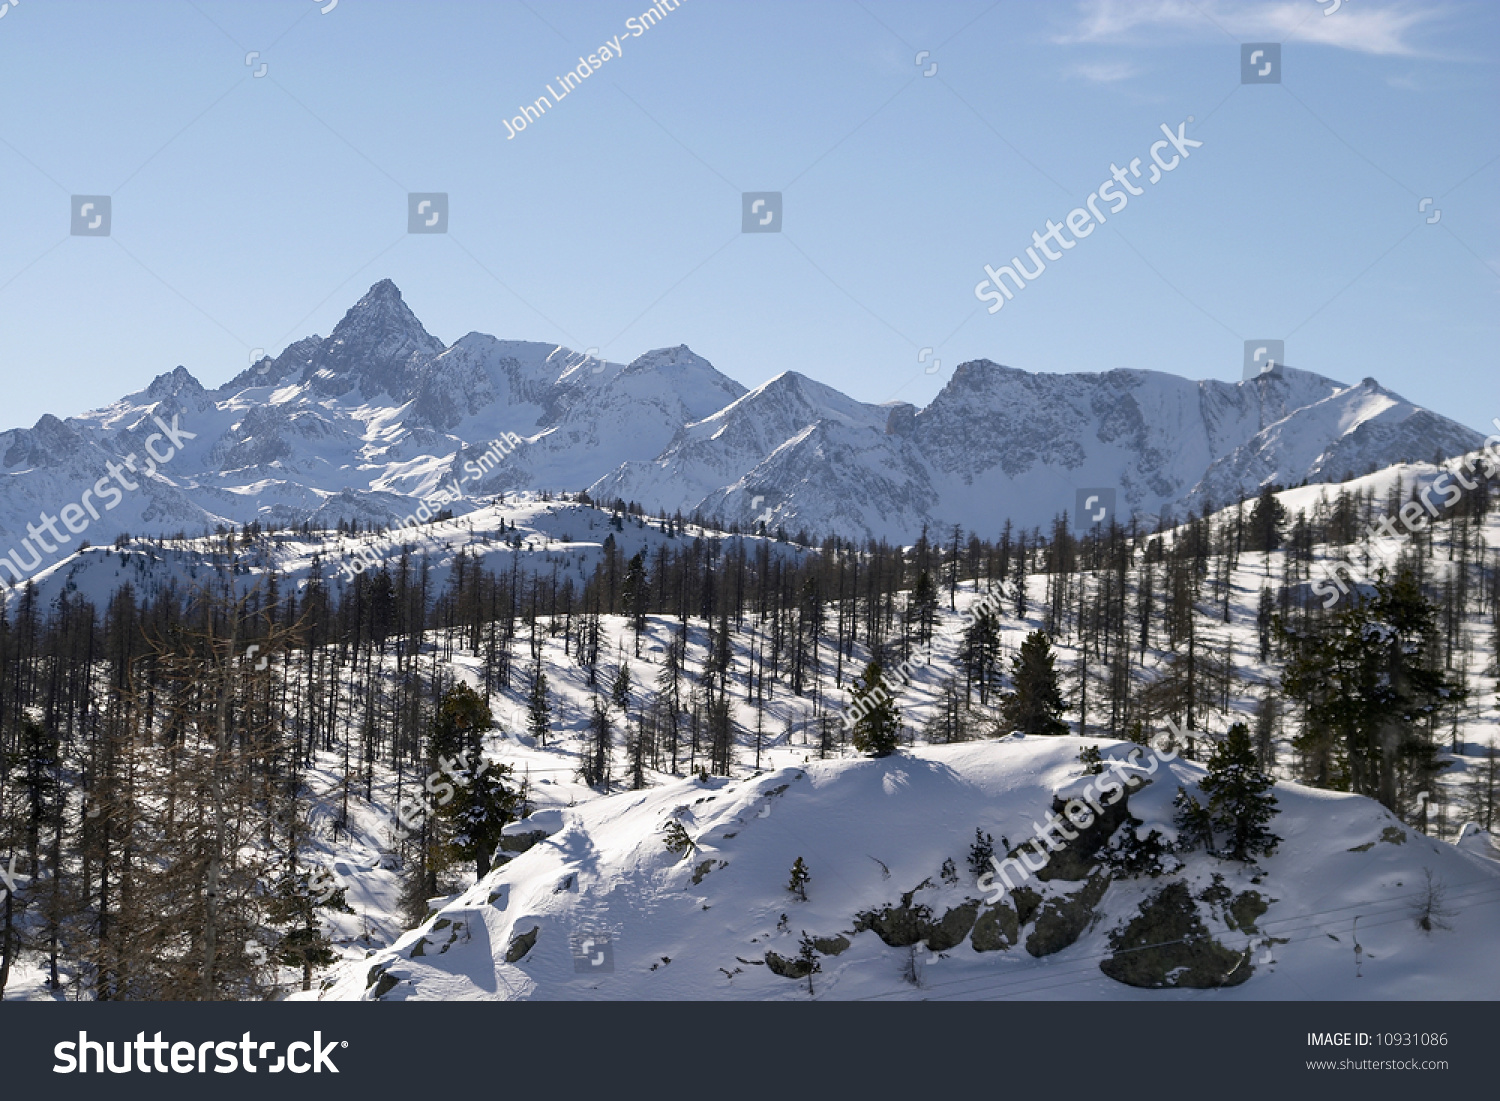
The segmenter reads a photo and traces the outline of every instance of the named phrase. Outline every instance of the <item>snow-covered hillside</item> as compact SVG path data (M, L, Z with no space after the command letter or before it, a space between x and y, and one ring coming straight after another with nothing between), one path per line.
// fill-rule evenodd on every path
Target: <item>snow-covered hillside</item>
M616 521L608 510L570 500L547 500L529 492L502 500L490 497L471 500L472 510L449 520L436 520L388 533L280 532L260 536L253 545L230 551L220 536L154 540L133 539L120 546L90 546L41 571L34 580L39 600L48 606L64 592L105 607L111 594L128 582L141 597L152 598L171 587L188 592L198 580L216 576L234 557L237 567L229 575L237 593L264 586L273 573L281 584L301 590L309 584L316 559L323 585L338 592L376 561L394 569L405 553L416 566L427 565L432 591L441 591L448 583L455 558L462 553L488 571L508 573L514 566L526 574L559 572L581 584L600 563L605 540L612 538L618 552L627 558L640 552L649 557L676 538L665 533L662 521L635 517ZM724 546L758 537L731 535L687 525L682 534ZM795 545L762 540L777 554L797 558L806 552Z
M932 748L930 726L962 668L963 616L981 595L968 579L940 606L931 643L918 648L911 682L897 694L906 732L902 755L879 763L851 758L836 728L867 650L861 645L838 676L827 651L798 695L773 677L762 720L748 680L757 656L775 645L769 625L751 614L729 642L728 665L736 746L728 777L696 782L648 766L643 790L625 792L624 737L618 725L613 795L580 779L592 708L616 668L629 664L636 687L625 722L639 725L675 639L681 638L684 685L700 679L710 652L712 619L648 614L637 647L629 616L602 616L602 676L596 682L556 629L532 632L533 661L547 673L552 701L551 735L543 743L525 734L527 678L517 675L488 697L499 726L486 751L528 782L533 819L510 828L518 847L533 830L552 836L478 885L468 871L418 935L405 935L399 893L405 871L393 828L399 780L385 761L374 767L371 796L347 781L349 762L340 747L320 750L305 780L312 809L303 866L324 868L344 886L353 913L325 917L345 966L326 996L736 997L806 997L804 982L771 973L765 951L795 956L802 929L825 944L813 985L818 997L1182 996L1126 986L1100 970L1112 932L1133 920L1147 894L1180 878L1206 931L1229 954L1256 945L1236 997L1493 997L1495 974L1468 966L1475 945L1500 930L1491 895L1493 844L1467 820L1493 744L1500 744L1491 629L1487 617L1468 615L1458 655L1473 695L1443 743L1427 838L1366 800L1282 784L1281 846L1258 885L1242 866L1193 853L1182 876L1137 880L1112 873L1104 895L1088 901L1089 926L1072 945L1037 958L1027 948L1050 898L1098 890L1101 880L1050 880L1008 947L976 952L973 931L937 952L886 943L912 935L858 916L911 898L961 926L977 887L964 859L975 827L1018 843L1079 771L1078 748L1093 743L1115 758L1131 747L1091 739L999 740ZM621 557L702 544L723 555L736 543L805 562L812 551L769 539L670 527L659 518L622 516L578 502L521 495L387 539L374 534L267 532L231 547L224 537L92 548L41 575L40 607L69 592L101 606L127 581L144 600L195 581L230 577L243 592L277 574L283 592L305 592L316 555L326 583L348 598L340 573L361 547L393 564L409 544L414 566L429 561L431 595L445 591L460 550L500 577L519 572L582 586L612 538ZM1255 722L1260 702L1277 693L1278 665L1259 656L1255 616L1263 588L1286 574L1287 552L1242 552L1223 578L1227 600L1200 606L1197 640L1202 655L1225 655L1235 671L1233 687L1203 725L1218 734L1232 721ZM454 633L431 629L420 644L420 664L483 691L487 659ZM1048 575L1030 574L1026 613L1016 613L1013 589L1000 612L1002 657L1047 621ZM1175 761L1128 804L1143 826L1167 832L1169 790L1202 774L1199 765ZM1358 478L1344 487L1353 497L1406 498L1441 472L1421 461ZM574 971L567 937L587 926L610 937L617 970L604 976ZM1458 919L1428 933L1413 926L1428 866ZM1269 907L1254 933L1228 925L1215 871L1236 899L1253 889ZM1054 641L1077 733L1078 636L1064 629ZM679 862L661 845L661 823L682 805L684 826L703 851ZM1297 723L1285 715L1272 732L1277 776L1295 776ZM1142 687L1161 677L1175 656L1156 631L1134 674ZM1277 495L1291 515L1327 511L1329 487L1307 485ZM1437 527L1428 567L1436 590L1453 569L1453 528ZM7 996L47 997L38 961L22 958ZM1372 544L1347 550L1373 573L1409 547ZM806 904L781 889L797 855L814 875ZM538 927L538 942L524 958L504 963L515 937ZM1104 728L1097 658L1088 733ZM1489 515L1472 535L1500 546L1500 516ZM973 914L982 943L1009 920ZM395 683L398 657L384 654L374 678ZM973 717L971 735L995 732L983 709ZM834 740L820 745L820 716L832 725ZM942 879L947 858L961 874L958 885ZM1360 960L1354 959L1352 917L1359 915ZM1317 545L1313 560L1347 552ZM1235 517L1232 508L1210 518L1219 527ZM1188 914L1166 915L1198 934Z
M1144 782L1116 808L1129 813L1084 831L1032 880L993 906L966 864L976 829L1017 844L1080 787L1079 749L1096 744L1107 761L1125 758L1129 744L1069 738L994 741L916 751L881 760L808 761L744 780L683 780L537 816L508 828L512 835L547 834L389 948L345 966L320 995L332 999L805 999L809 986L796 959L804 932L816 947L815 997L838 999L1098 998L1183 997L1370 999L1489 998L1500 985L1500 959L1489 949L1500 923L1500 862L1474 842L1459 848L1418 835L1370 800L1280 783L1274 830L1284 839L1276 854L1252 866L1192 852L1158 876L1128 874L1088 848L1123 834L1173 836L1171 802L1178 785L1195 785L1203 768L1184 762L1130 764L1120 774ZM680 855L667 850L661 831L670 820L680 822L696 847ZM788 889L789 870L800 856L811 875L804 900ZM1435 893L1443 931L1425 932L1417 918Z

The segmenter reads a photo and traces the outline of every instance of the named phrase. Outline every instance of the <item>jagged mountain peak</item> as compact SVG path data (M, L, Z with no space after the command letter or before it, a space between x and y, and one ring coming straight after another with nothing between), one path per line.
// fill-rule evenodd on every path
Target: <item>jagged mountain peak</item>
M849 397L836 389L795 370L785 370L742 395L735 407L752 408L776 401L792 401L805 408L823 414L838 412L846 415L856 410L878 408Z
M627 369L632 371L679 367L700 367L708 364L708 360L692 351L685 343L677 346L651 350L638 357L629 364Z
M205 393L204 388L188 369L179 365L173 371L161 374L151 383L146 392L147 399L154 401L162 401L172 397L196 399Z
M426 346L434 354L445 347L441 341L429 334L405 301L396 285L388 278L375 283L348 311L331 334L330 341L336 344L346 343L358 337L397 335Z
M362 397L370 398L384 392L402 401L410 394L416 368L425 360L442 352L445 346L442 341L428 333L391 280L384 279L374 284L347 313L314 356L307 376L321 394L340 395L357 386Z
M391 278L382 278L372 285L360 301L375 300L393 301L405 305L399 289Z
M245 370L220 388L220 392L233 394L246 387L272 386L300 377L312 362L324 342L324 338L316 333L288 345L276 356L262 355Z

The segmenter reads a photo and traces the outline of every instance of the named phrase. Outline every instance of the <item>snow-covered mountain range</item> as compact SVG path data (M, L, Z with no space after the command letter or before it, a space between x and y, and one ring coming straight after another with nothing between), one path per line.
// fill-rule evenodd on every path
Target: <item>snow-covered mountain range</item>
M1122 369L1102 374L1034 374L982 360L962 364L929 406L865 404L793 371L749 391L684 346L648 352L625 365L561 347L471 333L449 345L428 333L387 279L362 297L327 338L311 335L210 391L181 365L104 409L0 433L0 548L44 569L86 540L104 544L120 534L196 533L219 524L396 521L444 484L462 483L461 513L496 494L524 490L587 490L597 498L634 500L656 513L700 511L747 525L770 509L771 528L910 540L924 524L993 533L1007 518L1029 528L1071 511L1079 488L1116 487L1121 516L1172 513L1253 493L1266 482L1336 481L1397 463L1463 453L1479 446L1482 436L1365 380L1353 386L1289 367L1247 382L1193 381L1150 370ZM508 432L525 440L494 464L470 465Z

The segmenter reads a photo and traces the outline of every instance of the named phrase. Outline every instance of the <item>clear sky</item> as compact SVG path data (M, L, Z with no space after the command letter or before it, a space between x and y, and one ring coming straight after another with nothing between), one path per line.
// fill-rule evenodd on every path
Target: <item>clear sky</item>
M1284 362L1354 383L1370 375L1405 396L1480 429L1500 414L1496 361L1500 284L1500 4L1466 0L1000 0L688 0L649 26L646 0L407 2L403 0L0 0L0 355L6 428L103 405L182 363L210 387L310 332L326 334L372 282L391 277L431 332L448 343L470 331L559 343L625 362L652 348L685 343L747 386L794 368L863 400L928 402L960 362L979 357L1038 372L1158 369L1196 378L1240 379L1245 339L1284 339ZM1001 266L1023 250L1138 156L1143 190L992 315L974 293L986 263ZM508 121L617 36L621 49L513 138ZM1152 145L1189 118L1190 156L1153 185L1144 181ZM742 192L781 191L783 232L742 233ZM1241 84L1241 43L1281 42L1281 83ZM449 233L408 233L408 192L447 193ZM110 196L109 237L70 234L71 195Z

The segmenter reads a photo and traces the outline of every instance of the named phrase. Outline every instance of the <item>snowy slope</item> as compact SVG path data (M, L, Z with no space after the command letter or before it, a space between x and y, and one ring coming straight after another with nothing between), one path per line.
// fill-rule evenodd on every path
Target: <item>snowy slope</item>
M507 573L516 557L523 572L537 570L549 575L556 566L562 576L572 576L576 583L582 580L598 560L602 538L613 536L622 552L627 555L645 549L649 560L656 547L670 543L658 524L649 520L642 523L628 517L618 531L610 524L608 512L571 502L557 501L545 502L534 496L523 495L498 504L484 499L474 502L475 511L454 522L427 525L406 535L403 541L410 544L416 556L429 555L434 567L432 581L437 592L446 584L449 565L460 548L486 559L485 567ZM309 781L315 809L314 819L324 825L313 832L315 851L308 854L310 860L334 867L335 873L350 889L351 900L355 901L357 913L333 918L333 929L341 943L341 949L352 960L362 960L367 950L383 950L402 934L402 925L397 915L396 898L397 870L389 864L391 812L396 782L393 774L377 775L376 793L372 803L356 798L350 811L354 825L352 831L334 831L327 825L339 801L339 754L334 752L325 755ZM495 737L488 746L491 755L516 767L517 774L531 777L533 801L543 809L541 820L548 830L555 830L566 816L593 812L573 804L585 804L599 799L598 793L583 785L576 777L579 754L587 734L590 707L598 689L588 684L585 671L565 649L562 638L544 638L542 658L555 696L554 729L550 745L538 746L524 737ZM825 661L808 693L800 697L781 691L776 692L766 714L763 764L768 773L759 774L756 767L763 754L755 744L756 712L739 680L755 649L767 645L764 628L757 628L753 623L747 623L745 633L735 638L731 663L735 684L730 694L739 730L739 745L733 773L739 783L752 786L735 789L749 799L752 791L768 790L785 782L784 778L769 783L770 774L787 775L803 769L831 768L839 762L809 766L808 757L816 752L817 737L812 705L814 700L822 700L824 706L836 711L848 700L848 682L836 685L831 661ZM44 574L40 588L41 603L48 606L65 589L69 589L101 606L109 594L126 581L132 582L140 596L149 597L169 583L183 588L195 579L213 576L214 569L224 563L221 540L191 540L181 543L169 541L162 547L135 541L121 551L104 548L95 548ZM1258 661L1255 621L1257 604L1262 585L1271 584L1284 573L1283 552L1268 556L1257 553L1242 553L1230 577L1232 621L1224 624L1215 606L1213 615L1204 614L1200 619L1200 638L1206 650L1219 654L1227 646L1232 646L1233 660L1240 678L1228 715L1214 716L1209 723L1210 729L1218 731L1235 719L1252 722L1257 699L1266 691L1274 691L1278 671L1275 664ZM1475 697L1461 719L1461 731L1452 743L1453 751L1449 752L1449 739L1444 737L1443 757L1448 764L1438 781L1436 809L1430 829L1441 837L1455 838L1469 811L1465 807L1466 796L1483 770L1487 746L1500 743L1500 714L1494 705L1493 680L1493 653L1487 642L1492 636L1487 618L1470 619L1466 627L1475 642L1473 651L1465 655L1470 683L1475 688ZM1008 810L989 819L975 816L980 812L970 809L974 796L953 791L947 792L941 798L956 809L952 812L939 808L933 811L933 821L943 821L944 838L959 838L951 844L943 840L944 852L937 852L933 843L922 830L913 829L901 836L911 838L921 851L912 861L901 864L900 845L885 849L868 849L856 854L855 864L872 855L886 863L893 873L892 880L878 879L881 885L894 889L898 884L898 867L920 870L922 874L899 883L900 893L910 890L925 877L933 875L935 884L941 881L935 872L945 857L953 858L962 870L964 851L974 826L991 820L998 829L986 824L999 840L1007 829L1012 840L1019 840L1019 832L1011 828L1015 816L1035 815L1031 806L1045 804L1054 765L1044 761L1034 762L1033 775L1008 777L1003 781L1008 791L1011 787L1032 785L1021 810ZM240 561L247 572L235 574L235 583L244 587L264 582L266 571L274 568L281 576L286 587L305 585L315 554L322 557L324 578L335 587L340 587L339 566L351 560L355 546L375 544L376 537L365 534L353 536L318 533L308 538L291 533L278 533L273 536L262 536L249 548L239 548ZM1307 828L1306 836L1320 838L1327 834L1333 838L1324 850L1322 841L1309 841L1302 849L1318 851L1317 860L1353 860L1357 857L1371 861L1368 866L1384 875L1382 862L1396 855L1404 861L1412 852L1426 852L1436 846L1436 851L1449 852L1450 846L1410 834L1408 843L1395 848L1393 842L1378 843L1358 854L1339 856L1335 842L1343 845L1344 850L1358 847L1381 835L1390 821L1378 810L1361 801L1335 795L1301 792L1296 798L1316 802L1321 806L1331 806L1339 816L1335 824L1320 820ZM963 613L976 596L968 582L961 586L957 599L957 612L950 611L945 604L940 610L936 634L931 649L921 656L926 663L918 662L912 684L901 690L899 701L908 729L920 732L940 707L944 682L958 670ZM1263 984L1275 979L1272 970L1280 971L1281 949L1272 947L1276 965L1261 966L1252 958L1257 971L1250 983L1228 994L1235 997L1258 996L1267 989L1272 989L1272 996L1307 997L1346 996L1344 972L1339 970L1340 961L1351 961L1349 928L1342 928L1335 922L1326 925L1326 931L1341 940L1328 942L1326 934L1317 945L1335 951L1328 971L1298 972L1294 977L1301 987L1269 988ZM686 802L702 824L709 820L698 813L705 808L721 806L728 796L718 795L718 788L704 789L661 772L648 771L647 783L663 786L641 795L614 795L605 797L603 805L628 808L639 798L657 799L658 790L666 793L649 806L668 812ZM1399 483L1405 495L1436 478L1438 471L1427 463L1419 463L1398 466L1356 479L1346 487L1352 493L1371 493L1378 502L1386 500ZM643 686L653 680L662 663L665 642L677 634L681 626L675 617L650 616L642 639L641 658L630 659L636 683ZM1003 646L1006 654L1013 653L1026 633L1043 625L1047 577L1037 575L1030 578L1030 615L1023 618L1011 614L1009 601L1002 617ZM832 848L826 850L817 835L813 835L810 842L792 854L778 853L764 859L777 866L775 880L784 883L787 867L796 855L802 855L810 864L815 877L814 888L808 907L814 907L824 896L818 893L827 883L825 872L830 865ZM512 731L524 728L524 719L517 716L524 709L525 691L524 679L518 678L509 688L492 694L491 705L498 721ZM606 639L603 649L605 653L622 657L631 653L633 634L625 617L606 615L603 627ZM466 651L460 641L447 669L473 686L482 687L484 683L483 660L481 655ZM1317 508L1321 499L1329 495L1330 487L1309 486L1282 492L1279 496L1290 513ZM1289 721L1282 724L1276 735L1278 775L1292 776L1297 758L1289 740L1297 731L1296 724ZM695 676L706 655L706 634L702 621L694 620L690 625L690 641L686 662L688 676ZM1008 954L997 951L977 954L992 963L1001 959L1019 961L1024 974L1030 975L1032 967L1048 967L1061 960L1075 958L1065 953L1036 962L1028 953L1012 951ZM1488 857L1493 850L1489 837L1471 825L1464 828L1457 847L1472 856ZM878 960L884 981L898 965L904 965L905 950L892 949L883 942L870 949L870 960ZM740 940L772 932L781 912L789 912L773 882L762 899L746 901L746 905L772 905L767 901L774 898L781 908L776 910L767 929L757 926L748 933L735 933ZM1361 909L1360 941L1376 964L1380 962L1381 942L1369 939L1367 929L1377 916L1377 909ZM17 977L14 989L21 992L18 996L46 996L42 986L44 972L35 969ZM1072 675L1078 656L1073 639L1065 638L1057 641L1058 666L1067 678ZM1441 584L1443 572L1453 568L1442 542L1450 533L1443 531L1432 562L1433 584ZM936 759L956 768L955 758L942 755L981 750L987 746L1015 747L1015 742L1005 742L931 751ZM1372 575L1376 565L1392 562L1402 549L1399 545L1369 548L1375 559L1365 571ZM1162 662L1170 655L1159 648L1149 655L1140 673L1144 682L1159 674ZM1432 959L1434 990L1443 992L1453 979L1441 969L1450 963L1444 959ZM971 948L962 945L945 960L927 961L925 956L919 958L917 965L944 968L957 967L950 960L963 957ZM1500 545L1500 516L1491 516L1482 532L1487 546ZM1268 881L1269 897L1281 897L1278 888L1285 873L1273 862L1266 865L1272 876ZM1345 810L1351 806L1360 812L1353 821L1364 833L1357 837L1351 832L1345 845ZM731 974L737 966L744 970L733 980L740 984L748 974L762 974L765 968L735 962L727 965ZM1386 897L1360 893L1350 886L1337 887L1351 903ZM1147 797L1155 799L1158 793L1154 788L1131 802L1140 818L1147 819L1142 809L1148 806ZM1288 843L1273 861L1296 855L1300 850L1292 848L1293 837L1279 825L1275 829L1288 838ZM706 540L740 538L720 536L689 527L685 534L688 540L702 538ZM884 812L882 808L868 817L873 821L859 823L860 834L878 832L876 823ZM1109 920L1123 920L1125 913L1107 896L1104 901ZM1140 993L1107 980L1102 988L1123 996L1136 996ZM1086 965L1083 977L1091 983L1100 981L1097 958ZM1390 903L1397 910L1389 916L1395 925L1405 930L1403 904ZM1062 754L1059 767L1068 766L1058 775L1069 776L1076 749ZM1400 864L1401 893L1411 888L1408 863ZM447 651L450 647L433 634L423 649ZM1450 934L1439 931L1420 943L1436 948ZM556 881L542 882L536 889L540 897L561 882L565 873L560 872ZM1092 731L1097 732L1103 719L1097 704L1089 716ZM851 951L824 964L832 976L834 966L844 959L859 959ZM1461 899L1455 889L1454 903L1466 910L1469 903L1481 900L1481 895ZM773 553L800 554L797 548L772 542ZM823 925L807 921L808 933L822 937L827 932ZM1326 878L1321 872L1308 878L1318 881L1331 877L1339 869L1330 862L1317 866L1333 869ZM737 839L731 839L714 845L726 852L718 859L731 859L728 850ZM951 899L945 894L940 904L946 910L962 903L962 897ZM1314 548L1315 558L1345 553L1324 547ZM1009 797L982 795L978 804L1000 803ZM1241 944L1220 928L1216 933L1225 945ZM1108 931L1102 921L1091 933L1095 943ZM940 996L951 988L929 987L921 996ZM975 817L975 823L949 822L949 818L960 812L965 817ZM767 821L776 821L776 808L766 821L752 821L751 825L764 832ZM1285 916L1293 911L1274 903L1271 917ZM693 807L693 801L709 794L718 796L713 802ZM605 849L607 840L603 833L591 834L594 843ZM848 917L846 901L840 900L837 907L840 921ZM616 779L625 775L617 746ZM1325 888L1315 885L1304 889L1314 898L1323 898L1317 892ZM1275 926L1265 925L1266 930L1279 937L1289 934ZM863 811L838 811L834 818L861 815ZM993 973L987 970L976 982L982 985L990 981ZM1077 730L1078 715L1075 710L1066 716ZM851 939L862 944L871 942L869 933ZM1444 872L1447 884L1458 885L1461 880ZM1080 986L1064 989L1060 995L1092 988ZM1368 961L1361 984L1365 984L1372 973ZM825 976L817 976L814 987L821 992ZM1364 562L1364 548L1353 548L1357 559ZM773 986L751 996L773 993L782 988ZM373 959L359 974L366 977L370 968L378 964ZM865 655L862 650L849 668L856 668ZM661 954L678 958L678 954L663 946ZM1375 876L1369 882L1380 887L1386 881ZM459 950L456 944L441 958L446 961L451 954ZM1070 948L1066 952L1088 955L1082 948ZM586 996L606 996L585 987ZM502 928L494 934L497 941L508 933ZM713 883L714 871L698 887ZM927 760L930 751L921 749L917 756ZM867 905L864 893L858 897L857 906ZM765 804L755 804L754 814L759 816ZM1325 991L1322 984L1326 978L1335 985ZM638 694L634 706L638 709L645 697ZM503 537L498 531L502 519L507 530ZM1283 806L1290 808L1289 796L1283 793ZM1208 572L1213 575L1218 567L1211 561ZM835 812L818 809L814 817ZM1488 934L1491 938L1500 926L1492 925ZM898 984L904 997L909 989L905 984ZM797 986L792 980L777 980L791 987ZM876 800L878 809L893 805ZM972 893L972 884L965 880L964 889ZM1309 946L1294 948L1299 952L1312 951ZM690 862L695 869L706 857ZM652 973L652 982L660 982L660 974ZM933 892L929 889L921 893L920 901ZM744 951L738 951L747 960L755 957ZM1111 890L1127 890L1125 885L1117 884ZM434 951L441 952L442 943L435 942ZM835 928L846 929L851 927L847 921ZM387 549L384 553L396 555L399 549ZM1415 983L1403 979L1408 985L1402 989L1411 989ZM1369 831L1364 826L1368 818L1373 822ZM1236 891L1248 889L1236 881ZM721 914L732 913L730 909L719 907ZM1355 869L1366 868L1365 863L1355 863ZM1290 786L1286 791L1297 793L1301 790ZM766 943L762 941L749 947L760 948ZM777 952L787 952L790 948L776 947ZM509 947L507 942L499 948L502 953ZM390 996L402 996L397 988ZM731 990L723 996L738 996ZM1150 996L1178 996L1170 994L1154 994ZM519 861L512 870L523 868ZM1013 962L1002 965L1008 967L1018 966ZM1063 745L1058 742L1034 744ZM859 762L844 761L852 767ZM890 900L899 903L899 894ZM356 983L361 994L365 987ZM1136 905L1127 899L1126 907ZM1025 993L1023 987L1012 993ZM512 970L504 973L516 977ZM720 996L717 992L703 996ZM1475 995L1491 997L1493 993ZM564 969L564 978L571 973ZM789 928L799 928L794 922Z
M876 516L882 531L917 532L925 518L923 504L932 498L924 464L898 434L914 410L910 405L878 406L862 403L796 372L785 372L708 418L684 427L666 450L652 462L627 463L589 490L598 498L662 502L661 509L735 517L746 523L762 518L772 531L779 525L793 531L811 521L809 530L865 534Z
M309 537L286 531L262 536L250 547L240 546L231 581L240 594L265 585L274 571L280 584L298 590L308 585L315 559L319 560L323 584L334 592L347 586L363 550L394 567L405 551L431 567L430 581L435 591L446 587L454 558L461 552L490 572L509 573L515 560L523 573L549 573L557 567L583 585L602 559L604 539L613 537L619 554L626 558L643 551L648 561L659 547L681 541L664 533L660 525L628 517L616 531L606 510L569 501L544 501L534 494L520 494L501 502L491 499L468 499L469 511L452 520L427 523L390 535L317 532ZM173 586L185 592L200 578L216 577L229 561L221 538L200 538L155 542L134 539L121 546L93 546L41 571L35 579L38 598L45 607L65 591L105 608L111 594L128 582L140 597L151 598ZM726 545L756 537L727 535L689 526L683 535ZM769 542L772 554L798 558L805 552L794 545Z
M1108 759L1123 757L1128 744L1066 738L992 741L911 752L883 760L813 761L737 782L685 780L604 798L510 827L513 834L539 828L551 835L502 866L390 948L338 971L321 996L334 999L806 999L807 983L774 972L796 953L803 931L823 944L813 990L819 998L1105 998L1178 997L1378 999L1490 998L1500 986L1500 959L1484 949L1500 929L1500 864L1467 846L1444 845L1409 830L1369 799L1280 784L1279 851L1255 868L1193 852L1180 870L1154 879L1053 862L1070 877L1030 882L1041 902L1028 921L992 911L965 865L975 828L1018 842L1043 821L1056 796L1078 791L1080 747L1096 743ZM1153 990L1109 978L1100 963L1145 957L1114 949L1109 938L1140 914L1143 901L1174 883L1186 884L1201 928L1224 952L1208 962L1181 944L1158 950L1169 988ZM1202 768L1175 761L1159 768L1127 801L1139 837L1154 829L1171 836L1171 800L1178 784L1195 784ZM1445 929L1421 930L1415 916L1430 871L1446 898ZM675 816L698 846L681 858L666 850L660 830ZM812 874L805 903L787 889L788 870L800 855ZM920 944L901 923L903 904L931 910ZM1217 988L1185 988L1205 974L1220 975ZM956 882L945 882L940 867L950 858L957 866ZM886 907L896 908L893 920L870 922Z
M1424 409L1414 407L1367 377L1357 386L1346 388L1295 410L1261 430L1228 455L1215 461L1189 498L1196 506L1211 501L1222 503L1241 495L1244 487L1270 483L1291 484L1298 481L1340 482L1399 461L1411 462L1462 455L1478 446L1474 434Z

